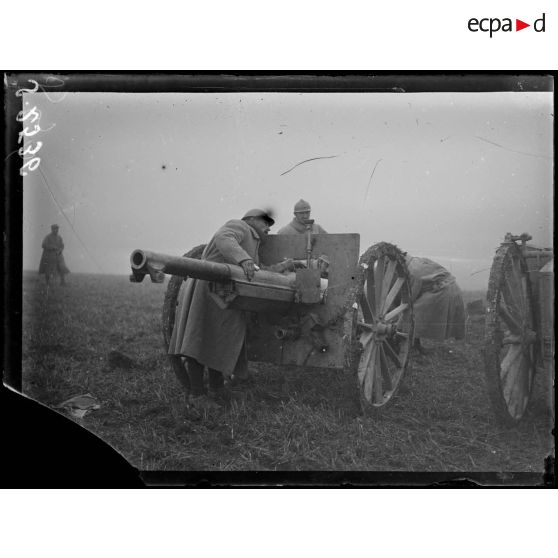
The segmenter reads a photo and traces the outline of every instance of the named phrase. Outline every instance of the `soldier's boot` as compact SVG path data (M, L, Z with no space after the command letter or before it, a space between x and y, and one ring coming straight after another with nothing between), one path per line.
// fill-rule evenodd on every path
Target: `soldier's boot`
M218 402L207 394L203 394L199 395L190 394L187 399L187 405L188 409L193 410L199 414L218 411L222 409L223 405Z
M212 398L208 396L204 386L203 377L204 368L202 364L190 357L186 357L186 368L188 373L190 393L188 395L186 404L189 410L192 410L200 416L209 412L221 409L221 405Z
M233 373L228 382L231 390L236 391L246 388L252 387L254 384L254 379L248 367L248 362L243 348L234 369Z
M225 406L229 404L231 397L230 391L225 387L223 374L219 371L209 368L208 369L208 397L220 405Z
M419 354L424 355L428 355L434 352L433 351L432 349L428 349L421 344L420 338L415 338L414 344L413 346L414 348Z

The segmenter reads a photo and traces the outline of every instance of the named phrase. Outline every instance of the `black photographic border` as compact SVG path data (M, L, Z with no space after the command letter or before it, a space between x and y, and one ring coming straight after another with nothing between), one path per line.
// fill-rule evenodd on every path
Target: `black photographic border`
M117 92L138 93L179 92L364 92L368 93L530 91L553 91L553 71L532 71L434 72L401 71L391 72L234 72L115 72L45 71L8 72L4 76L4 184L3 363L4 459L8 472L3 475L4 485L12 487L201 487L426 487L555 487L555 464L551 455L545 460L544 473L460 473L305 471L296 472L266 471L253 472L183 471L140 472L126 462L118 452L96 436L41 404L21 395L22 329L22 237L23 179L20 174L21 158L17 155L19 134L23 126L15 120L22 107L22 97L14 95L17 90L31 86L29 80L37 81L43 92ZM75 460L81 454L94 454L93 461Z

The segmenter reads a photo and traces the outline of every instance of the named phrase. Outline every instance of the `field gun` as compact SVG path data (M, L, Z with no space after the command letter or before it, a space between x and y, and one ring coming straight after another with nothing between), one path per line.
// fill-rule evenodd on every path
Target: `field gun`
M208 281L212 299L223 309L238 309L250 312L246 342L246 354L249 361L295 366L341 369L355 378L363 405L368 409L380 408L389 402L396 392L407 366L413 338L413 317L409 277L403 253L394 245L382 242L372 246L359 258L359 234L309 234L305 235L269 235L260 246L260 268L249 282L240 266L200 260L205 246L198 246L181 257L140 250L131 253L131 281L139 282L148 274L154 282L163 282L165 273L172 276L168 283L164 301L162 327L164 340L167 347L173 330L180 289L188 278ZM305 263L304 268L292 272L280 273L273 271L273 264L288 258ZM169 355L171 365L179 377L184 375L181 357ZM323 265L324 261L329 265L325 274Z
M140 283L147 274L153 282L163 282L165 274L210 281L212 289L212 295L216 303L223 308L231 308L259 312L277 309L299 303L323 303L327 285L327 279L321 279L319 269L301 269L287 274L265 269L258 268L252 280L247 279L242 268L237 265L206 261L188 257L175 257L149 251L135 250L131 256L132 273L129 280Z

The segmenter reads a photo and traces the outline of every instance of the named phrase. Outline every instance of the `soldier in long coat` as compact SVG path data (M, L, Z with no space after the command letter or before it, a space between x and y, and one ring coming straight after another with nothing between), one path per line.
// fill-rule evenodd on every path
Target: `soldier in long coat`
M453 337L458 340L465 338L465 309L461 291L451 273L441 265L427 258L414 257L407 255L406 260L408 270L409 270L415 322L415 347L421 352L425 353L426 351L420 342L421 338L442 341Z
M39 274L45 274L46 283L49 285L50 277L54 275L59 275L61 285L65 285L65 274L70 273L66 265L63 254L64 244L62 237L58 234L59 226L55 224L51 226L51 233L46 236L42 243L43 252L41 258L39 268Z
M310 219L311 211L311 205L306 201L302 199L294 205L294 217L292 221L280 229L277 233L278 235L291 234L304 234L306 231L306 226L305 221ZM326 234L326 232L318 223L313 223L311 226L311 230L312 234Z
M209 396L216 400L221 397L224 387L224 377L230 377L238 368L245 369L246 363L242 350L244 346L247 324L247 316L244 311L220 308L209 293L209 282L188 277L181 291L173 331L169 345L169 354L185 356L191 392L191 399L205 396L203 381L203 372L204 366L208 368L209 376ZM242 219L234 219L227 222L217 231L204 250L201 260L240 265L244 270L248 280L253 279L255 266L259 264L259 247L262 240L267 235L274 220L264 211L257 209L247 212ZM271 267L275 271L285 271L293 268L294 264L291 259Z

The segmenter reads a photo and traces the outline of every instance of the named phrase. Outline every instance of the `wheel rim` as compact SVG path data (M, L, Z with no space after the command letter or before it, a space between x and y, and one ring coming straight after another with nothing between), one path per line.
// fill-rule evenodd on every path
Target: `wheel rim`
M174 327L177 305L178 307L179 294L185 278L178 276L172 276L169 281L165 295L162 314L162 329L164 344L167 352ZM167 355L172 369L176 375L186 392L190 391L189 380L184 368L183 362L181 357L176 355ZM201 245L194 248L185 254L186 257L200 259L206 245Z
M382 407L391 400L399 385L407 364L413 326L409 279L404 259L400 251L394 246L383 243L374 247L361 258L361 264L363 271L362 285L358 297L357 335L362 350L358 364L358 380L364 404L374 407Z
M489 332L487 349L486 374L497 378L500 401L509 418L516 421L522 418L528 405L535 369L535 355L536 333L533 326L533 311L527 267L516 245L507 245L498 250L491 272L488 305L487 327Z

